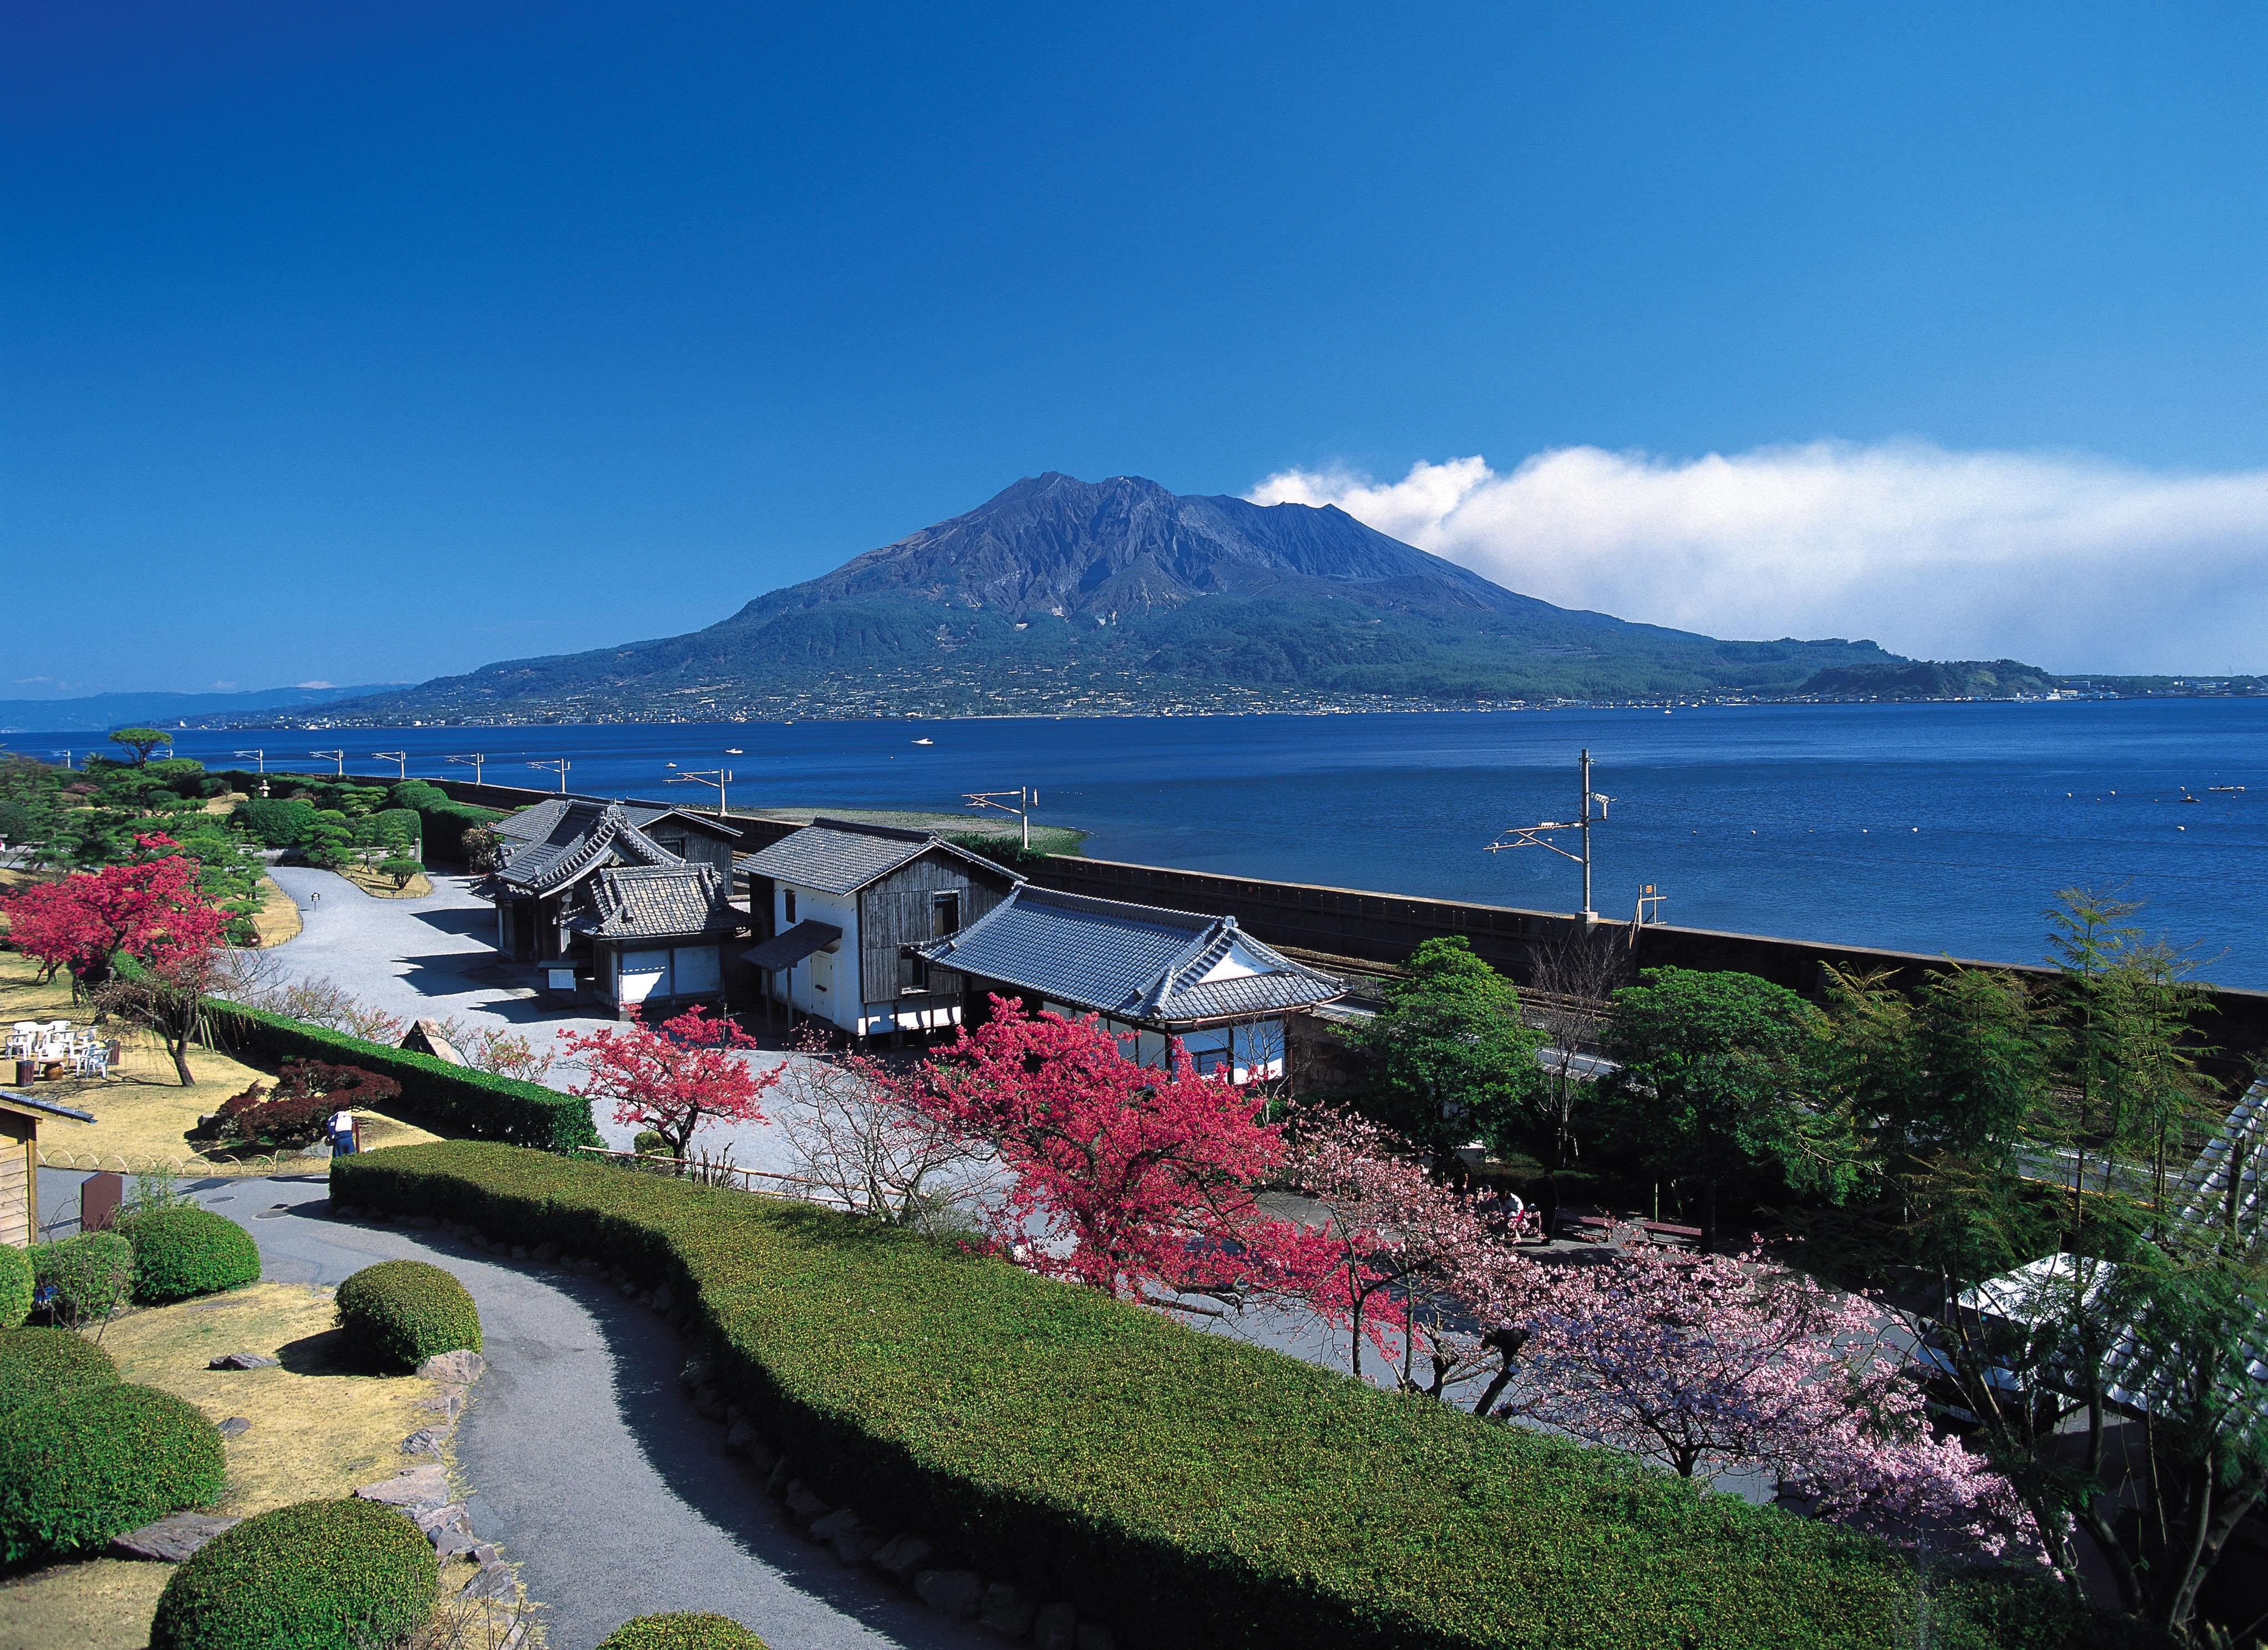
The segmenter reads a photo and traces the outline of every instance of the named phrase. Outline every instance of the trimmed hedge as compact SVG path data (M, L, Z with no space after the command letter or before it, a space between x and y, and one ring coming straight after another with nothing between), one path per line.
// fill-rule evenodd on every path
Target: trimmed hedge
M30 1312L34 1284L33 1267L26 1251L12 1244L0 1244L0 1331L10 1330L23 1323Z
M446 1141L338 1161L334 1194L360 1205L470 1221L495 1239L604 1256L693 1304L712 1344L715 1379L785 1451L820 1494L923 1532L949 1562L1017 1580L1038 1597L1068 1599L1132 1644L1245 1650L1511 1650L1514 1646L1807 1647L1913 1644L1918 1591L1911 1563L1874 1539L1722 1495L1571 1440L1479 1421L1424 1397L1395 1395L1272 1352L1186 1329L1154 1313L895 1228L792 1204L497 1145ZM1931 1640L1949 1650L2161 1643L2012 1575L1934 1582L1927 1602Z
M0 1563L72 1554L185 1507L210 1506L226 1487L224 1448L217 1426L193 1405L170 1393L140 1385L111 1385L80 1393L57 1406L18 1409L0 1426Z
M85 1391L118 1383L119 1377L114 1363L102 1348L70 1330L30 1326L0 1332L0 1420L18 1409L32 1404L50 1409Z
M481 1351L482 1341L476 1306L460 1281L449 1271L420 1261L397 1260L378 1263L356 1272L339 1285L335 1297L338 1319L352 1352L364 1362L379 1366L413 1368L429 1356L456 1350Z
M411 1521L377 1502L348 1499L297 1503L249 1517L208 1543L174 1572L161 1595L151 1628L151 1650L364 1650L401 1642L425 1623L433 1611L436 1573L433 1551Z
M622 1624L597 1646L597 1650L770 1650L762 1639L734 1619L710 1612L673 1612L638 1617Z
M126 1240L113 1231L85 1232L57 1241L35 1245L29 1253L37 1285L51 1285L55 1291L55 1309L61 1321L80 1322L107 1318L126 1302L130 1293L133 1269L133 1253Z
M255 1241L243 1227L211 1211L185 1204L129 1215L118 1226L133 1250L133 1298L144 1304L158 1304L223 1291L259 1281L262 1269Z
M591 1118L589 1100L537 1085L456 1065L428 1055L376 1043L265 1012L217 1000L211 1005L217 1036L258 1064L279 1066L287 1058L352 1064L388 1078L401 1086L399 1108L407 1117L438 1131L562 1152L602 1143Z
M413 809L418 815L426 857L460 863L465 858L463 838L468 829L491 825L506 816L500 811L455 800L438 786L423 780L409 780L394 784L387 799L391 807Z

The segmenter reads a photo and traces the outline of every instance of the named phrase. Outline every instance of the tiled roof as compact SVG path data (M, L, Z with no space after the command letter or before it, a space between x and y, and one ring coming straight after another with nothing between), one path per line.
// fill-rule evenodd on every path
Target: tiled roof
M853 894L934 847L999 877L1012 876L1009 873L925 831L822 818L757 852L735 858L737 870L770 877L777 881L838 895Z
M573 799L555 808L552 804L536 805L549 811L549 826L543 834L511 847L495 880L520 894L550 894L565 888L595 868L615 862L649 866L680 866L686 862L643 834L634 816L642 813L649 822L668 810L633 809L619 804L601 804Z
M1328 1000L1342 994L1342 983L1285 957L1241 931L1233 917L1215 917L1034 888L1027 883L961 933L922 950L934 965L1020 988L1084 1009L1157 1024L1273 1014ZM1255 971L1207 982L1204 978L1233 953Z
M728 902L721 877L710 865L678 863L666 866L625 866L603 867L583 885L576 909L564 924L574 931L605 939L673 939L728 932L740 923L740 913Z
M843 930L836 925L807 919L741 954L743 961L754 967L773 971L786 969L842 939Z

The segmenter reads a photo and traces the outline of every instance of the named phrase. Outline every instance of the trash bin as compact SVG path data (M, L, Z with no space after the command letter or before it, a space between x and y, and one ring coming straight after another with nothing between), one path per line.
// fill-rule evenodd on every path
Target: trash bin
M18 1059L14 1064L14 1079L16 1086L19 1087L28 1086L36 1080L37 1066L35 1060Z

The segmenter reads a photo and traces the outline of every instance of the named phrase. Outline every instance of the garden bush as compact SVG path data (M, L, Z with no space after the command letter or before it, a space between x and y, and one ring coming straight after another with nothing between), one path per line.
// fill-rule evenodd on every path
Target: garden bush
M387 799L391 807L413 809L416 812L426 858L461 863L467 857L464 840L467 832L489 827L505 816L499 811L453 800L437 786L423 780L409 780L394 785Z
M249 1517L216 1537L174 1571L160 1597L151 1627L151 1650L372 1650L399 1643L425 1624L434 1609L436 1571L432 1550L410 1521L377 1502L347 1499L293 1504Z
M0 1421L15 1410L27 1406L53 1408L84 1392L119 1382L115 1364L100 1346L70 1330L34 1326L0 1331Z
M598 1650L769 1650L762 1639L731 1617L707 1612L674 1612L641 1617L624 1623L599 1645Z
M397 1113L438 1131L560 1151L600 1145L587 1100L539 1085L457 1065L427 1055L385 1046L286 1017L216 1001L211 1020L224 1045L256 1064L279 1064L289 1057L351 1064L385 1077L398 1085Z
M109 1385L78 1393L57 1405L19 1407L0 1424L0 1562L13 1563L75 1553L182 1508L210 1506L219 1499L225 1485L224 1448L217 1426L193 1405L170 1393L140 1385Z
M225 1145L276 1146L303 1145L322 1135L328 1117L341 1109L390 1108L400 1097L401 1086L392 1079L360 1067L286 1057L272 1090L257 1081L221 1104L210 1131Z
M30 1253L35 1278L35 1300L55 1322L67 1324L104 1321L125 1304L130 1293L134 1256L127 1241L114 1232L96 1231L33 1247Z
M1874 1538L1725 1496L1569 1440L1484 1422L1424 1397L1397 1395L916 1234L814 1208L541 1153L455 1140L346 1160L334 1167L334 1193L360 1205L470 1221L496 1239L604 1256L693 1305L718 1385L783 1448L818 1493L926 1535L946 1563L1015 1580L1037 1596L1068 1599L1131 1644L1243 1650L1495 1650L1516 1646L1754 1647L1911 1645L1922 1629L1945 1650L2155 1644L2031 1582L2002 1576L1935 1580L1922 1606L1911 1563Z
M349 1277L336 1291L337 1316L351 1351L362 1360L375 1366L413 1368L429 1356L456 1350L479 1351L483 1344L476 1306L458 1279L446 1270L421 1262L398 1259L367 1267Z
M30 1259L26 1251L12 1244L0 1244L0 1331L12 1330L25 1322L32 1305L34 1279Z
M239 1287L259 1280L261 1268L256 1244L245 1228L211 1211L184 1204L130 1214L119 1227L133 1250L133 1298L144 1304L158 1304Z

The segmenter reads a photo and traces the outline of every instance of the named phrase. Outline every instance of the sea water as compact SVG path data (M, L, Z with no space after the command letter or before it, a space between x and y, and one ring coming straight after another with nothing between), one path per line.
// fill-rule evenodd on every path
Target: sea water
M733 807L953 810L968 791L1037 787L1040 821L1085 829L1092 857L1565 911L1580 904L1579 867L1540 848L1484 852L1501 829L1578 816L1577 753L1588 748L1608 817L1593 829L1595 909L1626 920L1643 884L1665 895L1661 917L1683 924L2018 962L2043 957L2047 906L2073 886L2141 902L2143 925L2195 950L2202 976L2228 986L2268 987L2262 877L2268 858L2268 700L2134 700L1893 705L1778 705L1315 716L874 721L176 733L175 751L214 765L252 765L231 753L263 747L270 767L328 769L311 750L345 749L350 771L393 772L373 752L405 751L412 776L470 777L442 756L482 752L490 782L553 787L558 776L526 764L566 758L572 791L714 805L714 790L667 781L695 770L730 769ZM13 736L14 749L40 755L88 735Z

